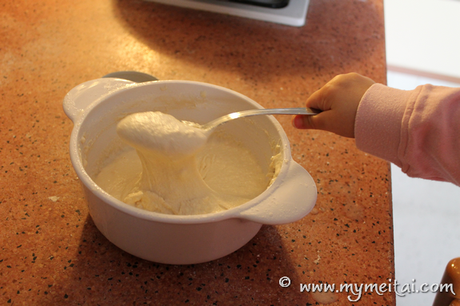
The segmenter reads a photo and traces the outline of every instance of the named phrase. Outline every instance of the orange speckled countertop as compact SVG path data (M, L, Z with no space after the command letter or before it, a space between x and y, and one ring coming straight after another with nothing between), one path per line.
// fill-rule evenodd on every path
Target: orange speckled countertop
M253 99L266 107L301 107L308 96L337 74L356 71L382 83L386 81L383 0L311 0L306 25L299 28L133 0L44 1L4 1L0 6L0 274L0 305L318 305L321 300L330 297L336 301L330 305L351 305L346 292L323 295L301 292L300 284L378 284L391 282L394 278L393 229L389 167L387 163L357 150L353 141L320 131L299 131L291 127L289 116L278 117L291 142L293 158L308 170L318 186L318 202L312 213L299 221L288 225L266 226L244 247L228 256L209 263L184 266L163 265L139 259L115 247L97 230L89 214L82 188L69 160L68 145L73 123L63 114L62 103L65 94L78 84L118 70L138 70L152 74L161 79L202 81L230 88ZM356 305L395 305L394 293L365 292ZM285 289L278 281L284 276L291 278L291 285Z

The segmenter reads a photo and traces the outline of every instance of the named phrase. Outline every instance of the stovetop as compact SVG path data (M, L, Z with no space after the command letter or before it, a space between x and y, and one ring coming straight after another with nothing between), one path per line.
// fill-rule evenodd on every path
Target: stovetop
M300 27L305 24L309 0L235 0L231 1L221 0L144 0L194 9L232 15L271 22Z

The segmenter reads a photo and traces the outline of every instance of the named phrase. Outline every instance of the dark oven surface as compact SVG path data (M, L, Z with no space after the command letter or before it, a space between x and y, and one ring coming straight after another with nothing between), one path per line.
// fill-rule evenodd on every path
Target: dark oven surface
M223 1L234 2L246 4L250 5L254 5L272 8L282 8L287 6L289 2L289 0L220 0Z

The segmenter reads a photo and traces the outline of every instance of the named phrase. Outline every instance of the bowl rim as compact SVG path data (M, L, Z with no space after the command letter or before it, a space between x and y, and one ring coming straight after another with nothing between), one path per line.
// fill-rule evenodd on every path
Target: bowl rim
M174 215L145 210L125 203L110 195L96 184L86 171L81 160L79 147L80 131L85 122L85 120L94 108L105 101L110 99L114 99L118 96L127 91L135 91L142 87L159 86L167 84L184 84L195 85L212 88L232 94L244 100L256 108L264 108L258 103L242 94L227 88L208 83L194 81L180 80L161 80L150 82L131 84L106 94L97 99L86 108L75 121L70 140L70 158L77 175L81 183L95 196L104 203L121 212L141 219L164 223L175 224L198 224L215 222L233 218L246 219L242 214L245 211L252 208L268 197L273 194L280 185L287 173L290 163L293 162L288 138L280 123L272 116L267 116L279 134L281 142L280 144L283 155L283 160L281 168L275 180L260 194L251 200L233 208L223 211L205 214L187 215Z

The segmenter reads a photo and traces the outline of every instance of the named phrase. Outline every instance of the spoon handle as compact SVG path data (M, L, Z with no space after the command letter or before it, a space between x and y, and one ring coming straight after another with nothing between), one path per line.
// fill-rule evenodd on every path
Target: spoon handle
M218 118L203 125L202 126L203 129L208 130L212 129L225 122L235 119L245 117L260 115L316 115L322 111L308 108L276 108L274 109L253 109L240 111L229 114Z
M311 115L315 115L319 113L320 111L319 110L315 110L308 108L275 108L273 109L253 109L241 111L230 114L228 115L234 118L245 117L257 115ZM234 117L230 115L235 114Z

